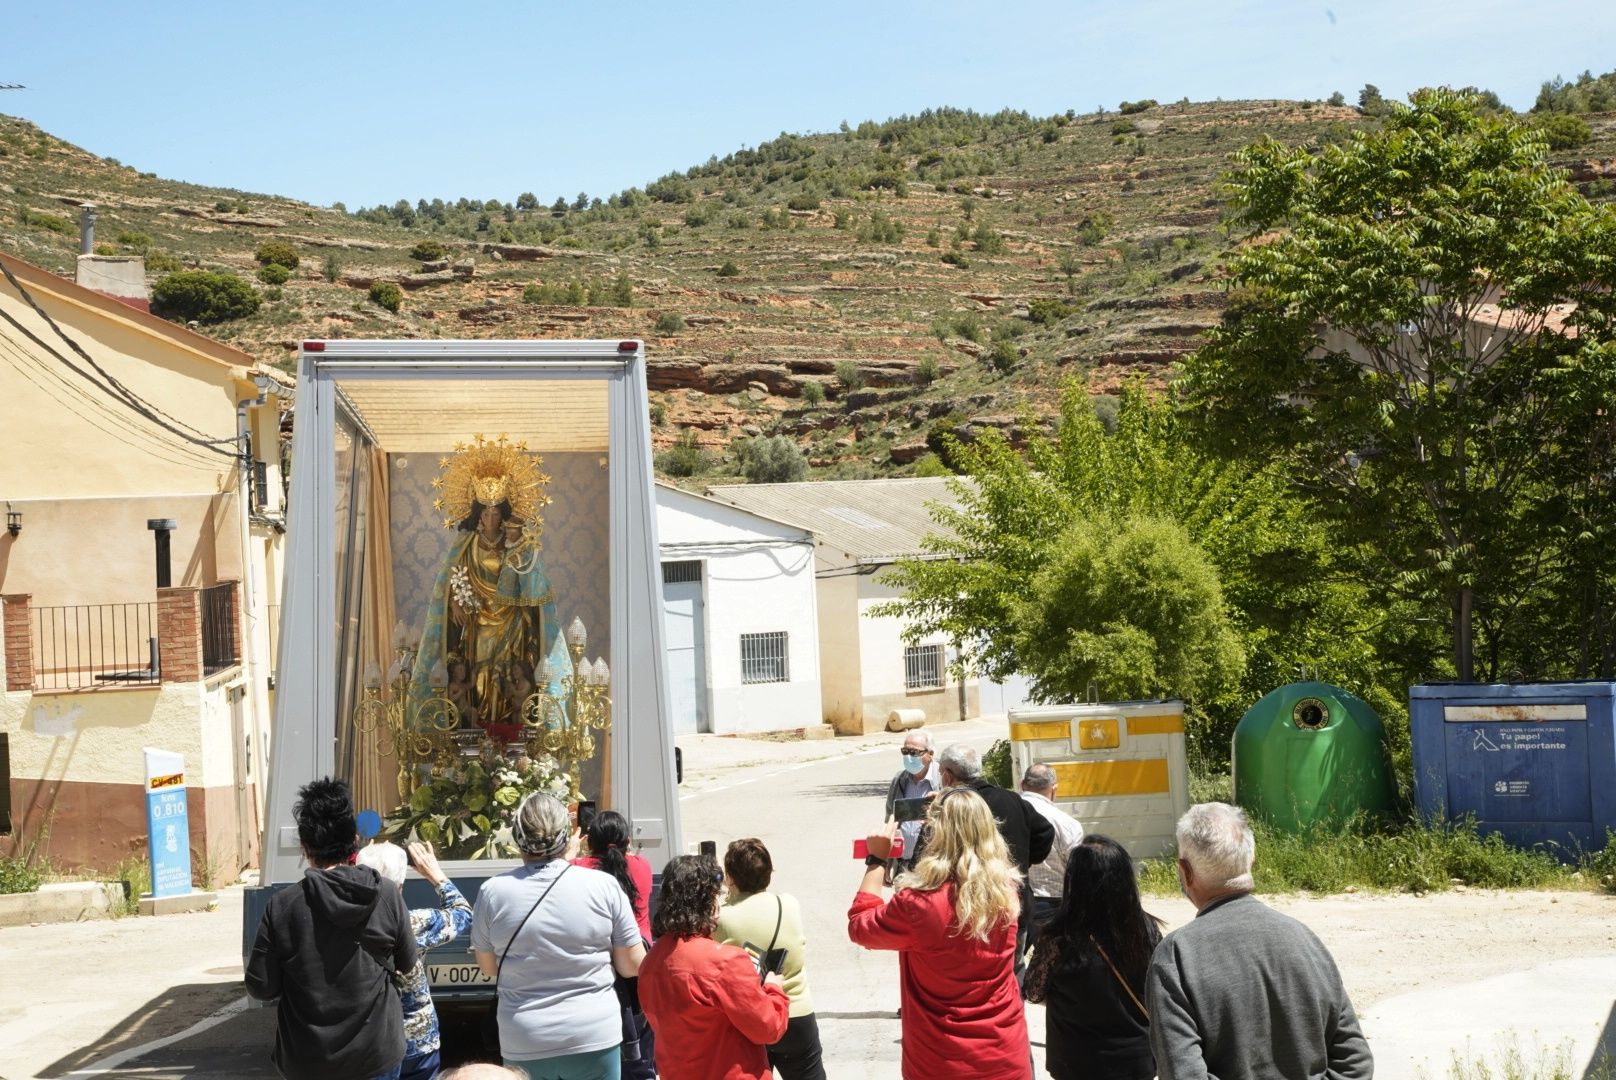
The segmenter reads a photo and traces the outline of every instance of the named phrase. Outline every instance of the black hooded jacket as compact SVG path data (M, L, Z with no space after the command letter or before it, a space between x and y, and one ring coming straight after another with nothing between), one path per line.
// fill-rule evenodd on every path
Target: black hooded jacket
M411 970L418 954L400 891L367 867L340 865L323 870L309 869L301 882L276 892L264 913L245 973L246 990L260 1000L279 998L277 1035L273 1061L286 1080L362 1080L388 1071L402 1060L405 1050L400 998L391 975Z

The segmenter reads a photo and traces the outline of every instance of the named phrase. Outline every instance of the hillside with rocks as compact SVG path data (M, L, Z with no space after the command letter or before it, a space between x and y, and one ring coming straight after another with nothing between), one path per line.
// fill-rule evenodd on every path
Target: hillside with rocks
M289 365L302 338L645 338L656 440L665 449L683 438L696 468L734 470L726 449L739 438L784 434L799 444L819 477L899 474L932 466L937 433L1000 428L1016 439L1053 412L1060 383L1078 374L1100 395L1134 374L1159 383L1224 307L1218 269L1225 243L1218 183L1233 150L1266 135L1288 143L1322 145L1369 121L1357 109L1312 102L1243 102L1124 103L1125 111L1037 118L1010 112L987 116L946 109L816 136L785 136L609 197L420 200L356 211L163 179L59 141L23 120L0 116L0 199L13 208L0 232L6 250L55 271L72 274L79 203L96 203L98 251L146 256L150 281L178 268L220 269L253 279L259 245L273 239L295 247L300 263L282 284L253 283L266 298L255 314L202 329L269 362ZM1587 143L1557 155L1591 197L1616 193L1616 114L1589 114ZM375 282L396 282L403 296L395 313L371 299Z

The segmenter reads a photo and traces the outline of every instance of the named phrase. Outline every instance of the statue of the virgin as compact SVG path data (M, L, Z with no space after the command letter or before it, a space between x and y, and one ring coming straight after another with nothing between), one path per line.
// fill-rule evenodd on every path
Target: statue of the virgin
M440 459L434 505L443 515L443 527L458 531L435 580L411 680L412 714L446 682L463 726L480 725L499 741L516 741L522 737L523 697L534 692L534 673L547 668L555 691L572 671L571 659L559 633L554 592L542 559L542 509L551 502L543 490L550 479L539 471L540 459L522 443L476 436L471 443L456 444L454 456Z

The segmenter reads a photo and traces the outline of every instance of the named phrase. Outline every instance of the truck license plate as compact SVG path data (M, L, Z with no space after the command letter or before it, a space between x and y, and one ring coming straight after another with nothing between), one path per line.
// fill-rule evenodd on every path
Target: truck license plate
M494 980L484 975L474 962L462 964L432 964L428 966L429 983L434 986L472 986L493 985Z

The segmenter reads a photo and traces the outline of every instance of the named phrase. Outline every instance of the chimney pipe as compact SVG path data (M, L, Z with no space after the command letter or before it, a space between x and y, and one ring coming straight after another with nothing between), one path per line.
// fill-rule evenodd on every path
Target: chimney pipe
M177 521L173 519L148 519L147 528L155 533L155 549L157 585L158 589L171 587L170 533L177 528Z
M95 204L89 202L81 204L80 224L81 238L81 255L93 255L94 249Z

